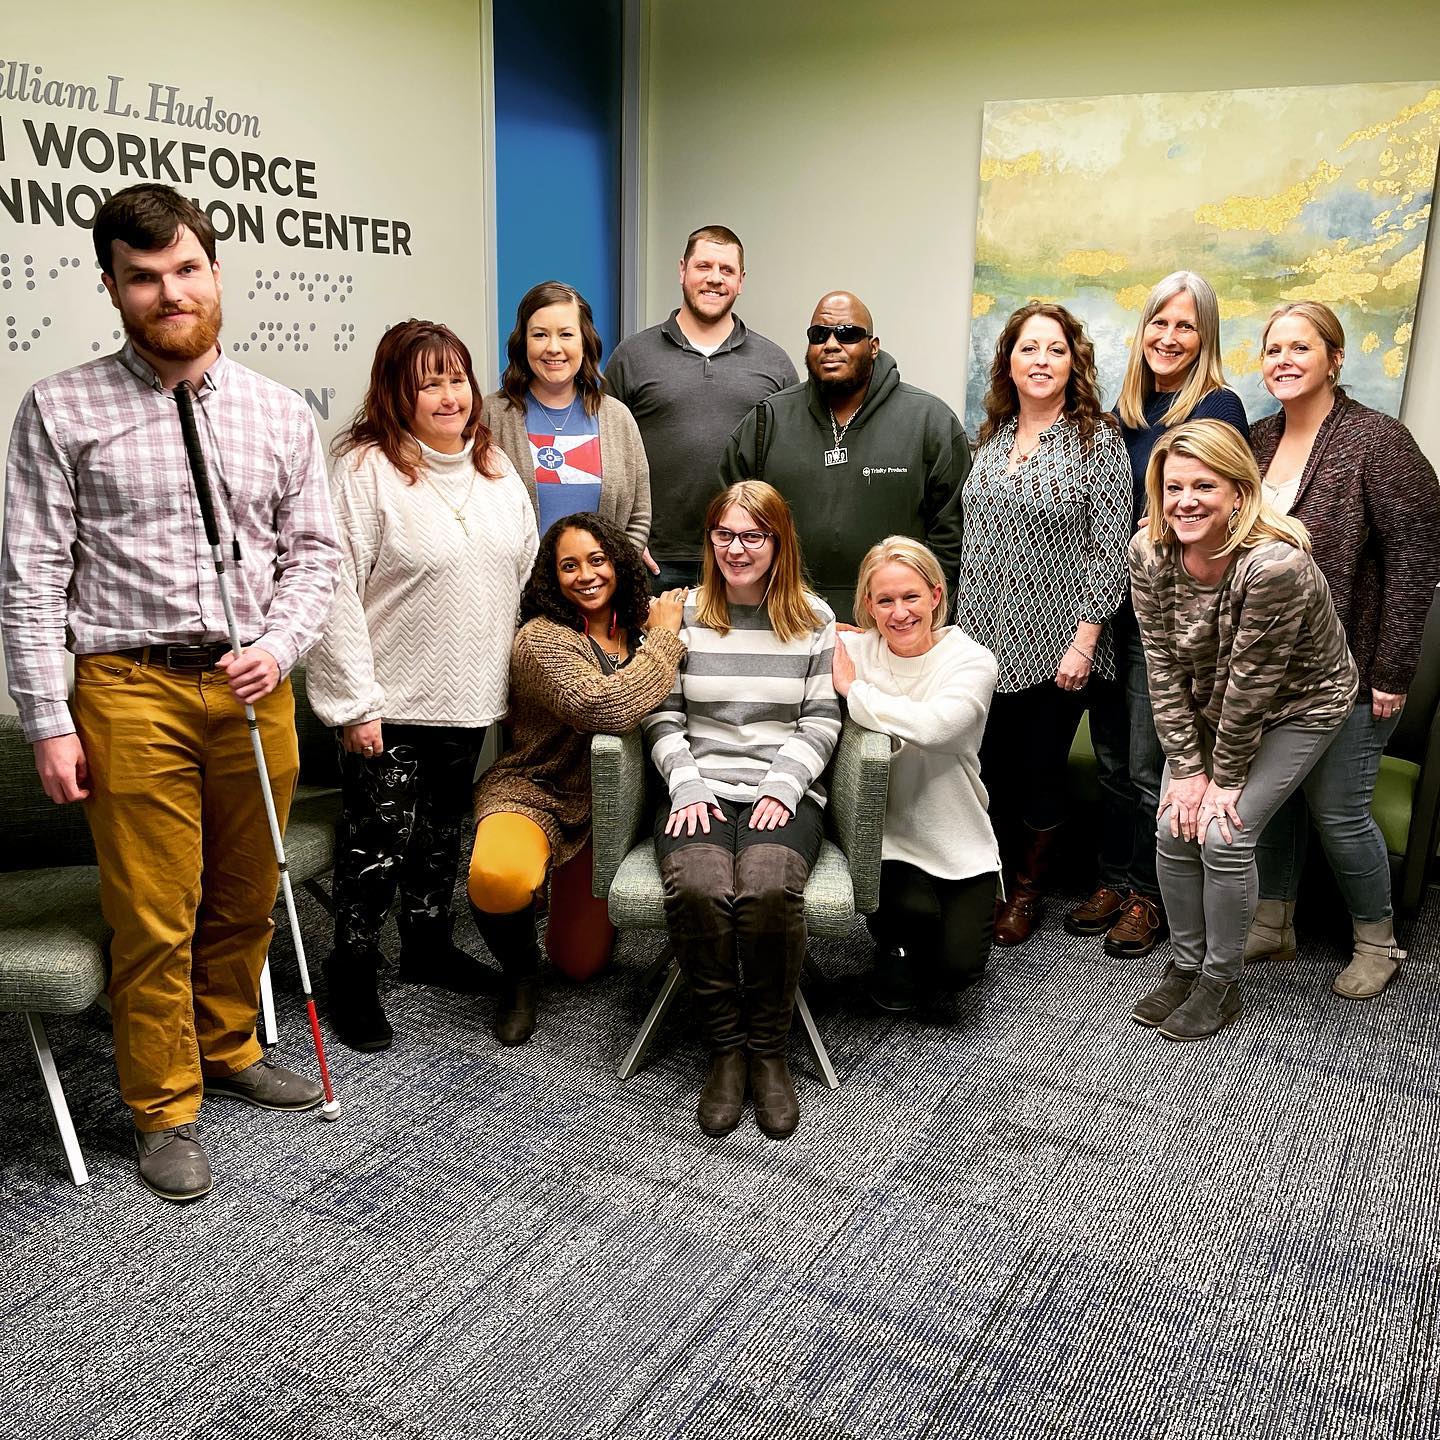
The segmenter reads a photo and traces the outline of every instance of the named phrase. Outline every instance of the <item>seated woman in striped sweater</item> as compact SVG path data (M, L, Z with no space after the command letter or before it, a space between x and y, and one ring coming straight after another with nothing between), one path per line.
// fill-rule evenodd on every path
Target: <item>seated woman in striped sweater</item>
M777 491L763 482L743 479L716 497L707 513L701 585L686 605L681 637L688 650L670 695L643 723L670 798L655 826L670 937L701 1014L712 1055L696 1118L706 1134L723 1137L740 1122L748 1079L757 1125L774 1139L787 1137L798 1124L798 1100L784 1057L806 941L803 892L822 840L823 773L838 738L841 720L831 674L836 622L828 606L804 588L799 548L789 507Z

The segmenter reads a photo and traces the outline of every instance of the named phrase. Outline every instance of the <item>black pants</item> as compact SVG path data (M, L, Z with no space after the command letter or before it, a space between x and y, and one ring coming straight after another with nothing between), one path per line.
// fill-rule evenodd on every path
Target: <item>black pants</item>
M873 936L880 946L902 948L911 960L916 977L938 991L960 989L975 982L983 975L991 944L998 877L993 871L959 880L935 877L907 862L888 860L882 862L879 907L866 921Z
M679 588L693 589L699 585L700 564L698 560L684 562L659 559L655 562L660 566L659 573L649 577L652 591L657 595L661 594L670 589Z
M722 801L728 819L720 823L711 817L709 834L665 836L668 805L657 819L655 840L664 887L668 930L680 965L695 998L712 1052L744 1046L757 1055L784 1055L807 941L804 913L804 889L819 850L823 834L822 811L814 801L805 798L787 824L770 831L749 829L752 806Z
M338 825L334 879L336 955L371 956L375 952L378 936L398 892L400 905L398 920L402 945L448 946L461 836L470 814L475 770L485 734L484 728L412 726L384 723L384 752L371 758L341 750L343 812Z
M1134 891L1158 903L1160 895L1156 869L1156 820L1165 755L1155 730L1144 651L1133 614L1127 604L1113 620L1117 673L1116 681L1093 681L1087 687L1091 742L1096 757L1100 804L1099 881L1118 892Z
M1043 684L993 697L980 751L982 778L989 793L989 808L1004 850L1012 851L1021 820L1034 830L1049 830L1065 819L1068 778L1068 755L1084 710L1085 692L1064 691L1051 680Z

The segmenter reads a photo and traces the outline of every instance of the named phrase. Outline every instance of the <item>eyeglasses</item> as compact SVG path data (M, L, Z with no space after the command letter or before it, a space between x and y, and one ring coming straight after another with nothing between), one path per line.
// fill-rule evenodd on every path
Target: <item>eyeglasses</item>
M726 528L715 528L710 530L709 537L713 545L723 550L728 549L737 538L747 550L759 550L771 537L770 532L756 530L736 532Z
M832 334L841 345L851 345L870 337L870 333L865 327L855 324L825 325L814 324L807 328L806 335L810 345L823 345Z

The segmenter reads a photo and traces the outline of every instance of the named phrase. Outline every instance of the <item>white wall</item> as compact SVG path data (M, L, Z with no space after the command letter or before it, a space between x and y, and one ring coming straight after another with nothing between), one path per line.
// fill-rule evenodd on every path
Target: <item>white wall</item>
M0 49L0 186L8 195L14 182L114 190L151 174L92 173L74 156L68 168L38 163L24 123L101 131L87 143L93 160L123 131L148 144L175 142L169 157L178 167L184 143L312 162L315 199L225 189L205 172L177 187L200 202L241 200L262 212L265 240L220 239L225 345L234 357L308 394L327 443L360 400L375 344L387 324L413 315L448 322L471 346L484 383L491 324L483 285L488 238L482 145L482 7L473 0L429 0L410 6L379 0L269 0L174 10L72 0L58 4L7 5ZM26 388L37 378L117 348L118 317L101 291L89 230L72 222L17 223L0 211L0 447ZM409 256L396 252L394 225L387 228L386 253L375 253L369 228L363 250L286 245L280 235L304 237L303 219L280 220L284 210L382 218L409 226ZM215 134L149 120L152 84L178 87L181 99L256 116L259 136ZM29 98L34 81L95 87L98 112L58 107ZM118 108L134 107L135 116L106 114L111 76L121 77Z
M878 332L907 379L943 396L959 412L964 399L983 103L987 100L1440 78L1440 9L1430 0L1396 0L1378 9L1320 0L1298 8L1219 0L1206 7L1175 8L1143 0L1094 6L1039 0L1022 7L937 0L790 0L732 0L722 8L692 0L653 0L650 13L647 196L647 324L677 304L675 265L687 233L702 222L728 223L745 240L749 277L738 308L748 323L782 344L801 364L804 328L816 299L829 288L852 289L870 305ZM1432 262L1422 289L1403 416L1433 460L1440 457L1440 287Z

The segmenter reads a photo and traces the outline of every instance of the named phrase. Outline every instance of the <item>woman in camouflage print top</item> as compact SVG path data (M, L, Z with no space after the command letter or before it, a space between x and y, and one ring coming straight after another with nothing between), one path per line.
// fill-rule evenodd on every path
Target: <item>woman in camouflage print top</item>
M1351 710L1359 679L1325 579L1311 558L1305 527L1267 506L1253 455L1231 426L1206 419L1179 426L1158 442L1147 469L1148 524L1130 546L1132 594L1144 646L1156 725L1166 756L1157 833L1157 869L1171 927L1173 958L1160 985L1136 1005L1133 1018L1175 1040L1199 1039L1215 1033L1237 1016L1245 939L1257 898L1255 845L1268 820L1307 777Z

